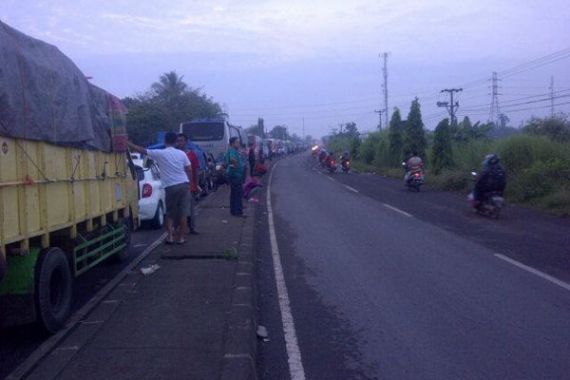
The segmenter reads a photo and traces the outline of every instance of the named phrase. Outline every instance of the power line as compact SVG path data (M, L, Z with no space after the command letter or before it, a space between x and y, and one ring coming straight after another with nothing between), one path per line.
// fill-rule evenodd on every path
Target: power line
M531 110L546 109L550 108L550 105L543 105L541 106L531 107L509 110L510 113L514 113L519 112ZM554 104L555 107L567 105L570 105L570 102L562 102L564 103L560 103ZM484 115L487 113L483 111L484 112L475 113L477 112L473 113L469 112L470 115L476 116L480 115Z
M561 60L570 57L570 48L566 48L561 50L547 55L525 63L520 64L511 68L500 72L501 77L505 78L527 71L541 67L545 65L553 63Z
M519 106L524 105L540 103L552 100L550 96L541 99L531 100L523 102L515 103L511 104L503 105L503 108L510 108ZM483 108L476 108L473 107L464 109L466 111L479 111L485 109ZM567 95L554 96L553 99L557 99L566 98L570 97L570 94L565 94Z
M549 93L543 93L541 94L531 95L518 98L514 99L504 100L502 102L503 106L507 107L512 103L520 102L521 100L537 98L552 95ZM478 105L467 106L469 107L463 109L473 109L481 107L485 107L488 105L486 104L476 104ZM565 89L553 92L555 93L553 94L562 94L570 91L570 87L569 89Z
M551 110L551 117L555 116L554 115L554 78L555 77L551 76L550 85L549 89L550 89Z

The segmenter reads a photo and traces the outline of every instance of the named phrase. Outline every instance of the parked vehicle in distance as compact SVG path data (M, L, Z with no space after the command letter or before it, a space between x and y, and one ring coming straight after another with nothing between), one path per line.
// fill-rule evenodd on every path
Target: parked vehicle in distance
M232 125L224 118L212 118L210 119L199 119L180 124L179 132L185 134L189 140L196 144L204 151L212 153L217 160L221 161L229 146L229 139L236 136L240 141L242 147L245 147L245 135L241 127Z
M153 228L158 229L164 226L164 216L166 211L165 204L165 191L160 178L160 171L158 167L153 161L140 158L140 156L132 155L139 184L139 199L138 203L139 209L139 217L142 222L148 223Z

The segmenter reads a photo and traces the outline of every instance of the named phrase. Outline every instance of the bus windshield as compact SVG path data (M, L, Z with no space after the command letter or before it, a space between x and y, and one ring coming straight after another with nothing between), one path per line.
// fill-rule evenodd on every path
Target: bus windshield
M220 122L221 123L189 123L183 124L182 130L185 135L192 141L213 141L222 140L224 135L224 124Z

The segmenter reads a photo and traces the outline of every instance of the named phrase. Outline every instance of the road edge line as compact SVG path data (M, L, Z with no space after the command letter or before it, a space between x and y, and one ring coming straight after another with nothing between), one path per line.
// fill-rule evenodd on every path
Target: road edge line
M383 203L383 206L389 209L399 213L405 216L409 217L413 217L414 216L396 207L390 205L386 203Z
M138 256L101 289L84 305L72 315L66 323L64 328L49 338L31 353L26 360L7 376L5 380L15 380L24 378L32 372L40 361L46 357L59 343L63 341L80 322L109 294L114 290L119 283L155 249L159 246L166 237L167 233L165 232L152 243Z
M300 349L298 343L294 321L290 306L290 302L282 266L275 228L271 198L271 190L273 175L278 163L273 166L269 179L266 198L269 230L275 280L277 290L286 347L288 359L289 373L292 380L306 380Z
M568 291L570 291L570 284L556 278L550 275L519 262L504 255L500 254L494 254L494 256L515 266L519 268L537 276L554 284L559 286Z
M359 193L360 192L356 189L348 185L344 184L343 185L344 187L349 190L355 193Z

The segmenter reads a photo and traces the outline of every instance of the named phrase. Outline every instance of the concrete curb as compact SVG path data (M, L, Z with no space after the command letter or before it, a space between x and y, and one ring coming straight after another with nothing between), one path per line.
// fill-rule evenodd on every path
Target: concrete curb
M245 219L238 251L239 257L235 275L231 306L226 327L224 353L222 364L221 380L253 380L257 379L256 367L257 341L256 329L257 325L256 316L256 297L254 235L255 217L251 216Z

